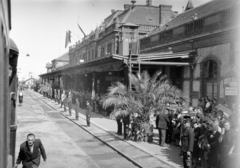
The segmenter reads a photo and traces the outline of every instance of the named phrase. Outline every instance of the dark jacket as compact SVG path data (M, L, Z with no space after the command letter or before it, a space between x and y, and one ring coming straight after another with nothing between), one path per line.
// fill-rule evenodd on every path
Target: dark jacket
M16 163L19 164L22 162L23 166L23 168L32 168L32 165L33 163L37 165L38 167L40 164L40 156L41 154L43 158L45 161L47 157L46 156L45 150L42 144L40 139L35 139L33 151L33 153L31 153L30 149L27 143L27 141L23 142L20 146L20 149L17 161Z
M217 167L218 158L219 148L219 138L221 134L217 131L215 133L211 131L210 131L207 137L208 138L208 142L210 145L210 150L209 161L209 165L212 167Z
M86 114L84 115L88 116L91 116L92 106L90 105L89 104L86 108Z
M187 152L188 151L193 152L194 138L194 133L192 129L193 128L184 128L183 131L181 139L182 149L183 152Z
M193 157L197 158L201 155L199 155L200 151L198 143L199 141L199 137L201 134L201 129L202 128L198 127L193 130L194 134L194 140L193 153Z
M76 103L76 94L74 92L72 95L72 104L75 105Z
M167 129L167 124L170 122L167 114L163 113L160 113L158 116L158 128L163 129L167 130L165 129Z

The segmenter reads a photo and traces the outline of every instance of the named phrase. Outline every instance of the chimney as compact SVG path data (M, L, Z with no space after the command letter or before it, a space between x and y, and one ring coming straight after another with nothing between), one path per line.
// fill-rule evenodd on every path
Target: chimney
M159 21L160 27L163 25L173 17L174 13L172 10L172 6L170 5L159 5Z
M152 0L146 0L146 5L148 6L152 6Z
M111 13L114 13L116 11L113 9L112 8Z
M126 10L130 9L132 5L128 4L124 4L124 10Z

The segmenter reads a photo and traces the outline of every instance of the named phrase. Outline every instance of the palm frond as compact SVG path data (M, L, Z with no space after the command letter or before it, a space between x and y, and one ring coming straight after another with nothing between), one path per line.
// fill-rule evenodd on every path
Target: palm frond
M118 110L114 110L110 115L110 118L113 119L115 119L120 116L123 117L128 115L128 111L126 110L116 109Z
M114 110L111 115L113 117L132 114L138 114L138 122L149 122L149 116L157 111L162 111L168 106L175 106L179 102L187 99L182 96L182 91L172 84L172 83L167 77L167 76L162 74L162 71L158 70L151 78L147 70L142 73L138 73L137 75L129 74L129 79L131 83L134 87L134 90L131 90L126 86L122 83L118 82L109 87L108 92L102 101L103 107L105 108L113 106L117 109L122 109L120 110Z

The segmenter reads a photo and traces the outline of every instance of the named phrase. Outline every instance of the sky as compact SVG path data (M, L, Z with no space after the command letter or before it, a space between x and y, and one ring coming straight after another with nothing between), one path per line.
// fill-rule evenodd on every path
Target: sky
M68 47L84 37L77 25L78 23L86 34L88 34L98 26L104 19L110 15L112 9L119 10L123 10L123 4L131 4L131 0L11 0L12 20L12 28L10 32L10 36L14 41L18 47L19 51L18 71L19 79L21 80L25 80L32 76L38 79L38 75L48 72L45 67L47 63L67 52L68 52ZM165 4L172 5L173 12L174 11L182 12L182 7L187 5L188 0L152 0L152 4L155 6L159 6L161 4ZM72 43L65 49L65 38L67 29L72 32ZM201 5L210 1L211 0L192 0L194 7ZM146 0L137 0L136 5L142 5L146 4Z

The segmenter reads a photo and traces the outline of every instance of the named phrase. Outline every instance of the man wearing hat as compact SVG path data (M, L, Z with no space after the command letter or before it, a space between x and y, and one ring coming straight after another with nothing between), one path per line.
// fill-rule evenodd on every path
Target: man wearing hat
M181 141L182 147L181 149L183 154L183 162L184 168L191 168L192 166L192 156L194 141L194 133L191 127L191 120L190 116L184 116L184 125L183 132L181 137Z
M90 127L90 119L91 115L92 107L90 103L91 102L87 100L86 103L86 116L87 126Z

